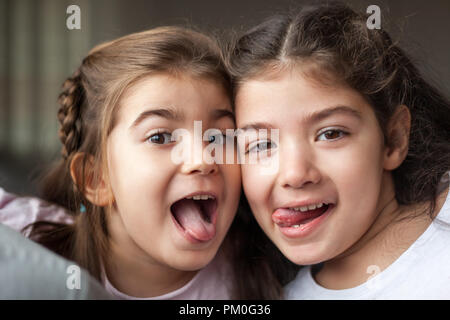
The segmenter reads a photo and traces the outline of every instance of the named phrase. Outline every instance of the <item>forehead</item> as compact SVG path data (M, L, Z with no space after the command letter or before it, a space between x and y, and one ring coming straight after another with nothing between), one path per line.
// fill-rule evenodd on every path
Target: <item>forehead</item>
M265 119L265 120L276 119L281 117L285 120L289 120L298 115L303 115L318 111L325 108L339 105L350 106L363 113L372 111L370 107L362 95L353 89L341 83L329 84L328 79L323 83L318 79L311 77L304 73L293 70L286 70L274 76L250 79L240 84L236 96L236 119L240 127L243 120L248 121L251 117L253 121Z
M147 109L165 107L179 110L183 114L200 114L211 111L218 108L231 110L230 100L223 86L217 81L205 78L199 78L186 75L178 76L174 76L166 74L155 74L139 80L126 90L120 102L120 107L118 113L118 122L130 123L135 119L136 115Z

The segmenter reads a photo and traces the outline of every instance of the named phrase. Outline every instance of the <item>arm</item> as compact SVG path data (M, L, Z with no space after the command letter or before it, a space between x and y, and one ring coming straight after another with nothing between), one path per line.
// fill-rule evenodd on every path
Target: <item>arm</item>
M50 221L64 223L73 223L73 217L67 213L65 209L56 205L48 203L38 198L32 197L20 197L11 193L9 193L0 187L0 223L20 232L27 225L36 221Z

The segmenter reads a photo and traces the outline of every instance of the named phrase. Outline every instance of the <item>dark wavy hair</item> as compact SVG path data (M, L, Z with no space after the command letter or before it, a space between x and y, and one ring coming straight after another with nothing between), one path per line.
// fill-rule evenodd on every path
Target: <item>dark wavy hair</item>
M306 7L293 14L276 15L252 29L234 41L228 50L227 64L233 78L235 95L242 82L268 72L277 66L281 67L298 63L310 62L316 64L320 70L345 83L358 92L370 103L376 115L378 122L384 133L389 119L399 105L407 105L412 116L408 155L401 166L392 172L395 185L396 198L399 204L413 204L429 200L431 204L429 213L433 212L438 185L443 174L450 169L450 103L435 87L427 83L402 49L397 46L386 31L366 28L367 15L358 13L338 1Z
M368 101L375 113L379 124L384 134L386 144L393 143L386 140L386 126L393 113L399 105L407 105L411 114L411 128L408 153L403 163L392 172L398 204L408 205L427 201L430 205L426 210L431 216L436 206L436 198L439 193L438 186L442 176L450 169L450 103L435 87L427 83L402 49L394 43L388 33L381 29L369 30L366 24L369 15L356 12L346 5L336 1L304 7L294 12L275 15L230 42L226 52L227 66L232 76L235 97L241 84L250 79L267 75L274 71L301 63L315 66L309 75L320 81L341 81L357 91ZM254 246L253 256L267 257L269 253ZM256 233L263 233L255 227L252 236L261 238ZM277 268L277 264L268 262L273 268ZM279 281L284 282L290 279L283 277ZM317 78L318 74L325 77ZM279 260L279 265L285 262Z

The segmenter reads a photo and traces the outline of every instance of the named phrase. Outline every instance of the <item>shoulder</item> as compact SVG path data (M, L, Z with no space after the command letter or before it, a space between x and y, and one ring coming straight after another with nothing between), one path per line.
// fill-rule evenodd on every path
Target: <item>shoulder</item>
M290 300L307 299L305 293L310 285L311 271L311 266L306 266L301 268L294 280L288 283L284 288L284 295L285 299Z
M0 223L5 225L17 231L21 230L27 225L36 221L48 221L66 223L73 223L73 217L63 208L53 204L51 204L36 197L24 196L19 196L5 191L4 189L0 188Z
M233 280L232 267L231 263L227 258L227 257L222 250L219 250L215 257L204 269L200 271L202 276L201 280L207 292L208 299L217 299L221 300L226 299L231 299L231 295Z
M438 185L437 190L436 205L435 209L433 213L433 218L438 217L441 219L449 220L447 221L450 222L450 171L447 171L442 177Z
M436 206L437 210L436 214L439 218L444 219L450 222L450 186L446 186L448 187L442 190L438 196L436 200Z

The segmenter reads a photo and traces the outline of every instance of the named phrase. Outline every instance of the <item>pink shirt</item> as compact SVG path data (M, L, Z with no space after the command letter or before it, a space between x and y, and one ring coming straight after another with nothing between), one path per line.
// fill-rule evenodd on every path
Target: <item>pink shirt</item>
M219 252L213 260L204 268L197 273L192 280L182 287L172 292L160 296L147 298L140 298L127 295L117 290L108 280L105 273L103 276L103 282L106 290L115 297L119 299L162 300L166 300L170 299L175 300L199 300L212 299L221 300L230 299L230 271L229 264ZM21 197L7 192L0 187L0 223L8 226L20 232L22 228L35 221L48 221L64 223L68 224L73 223L73 217L69 215L65 209L53 204L49 204L39 198L29 197Z
M6 225L15 230L20 232L24 227L33 222L38 221L47 221L65 223L73 223L73 217L68 214L64 209L56 205L48 203L38 198L30 197L21 197L7 192L0 187L0 223ZM28 233L24 235L28 236Z
M191 281L182 287L174 291L157 297L141 298L130 296L123 293L114 288L107 278L105 273L103 278L105 289L115 297L119 299L136 300L227 300L231 299L229 284L231 283L228 265L222 255L219 252L214 259L205 267L198 272Z

